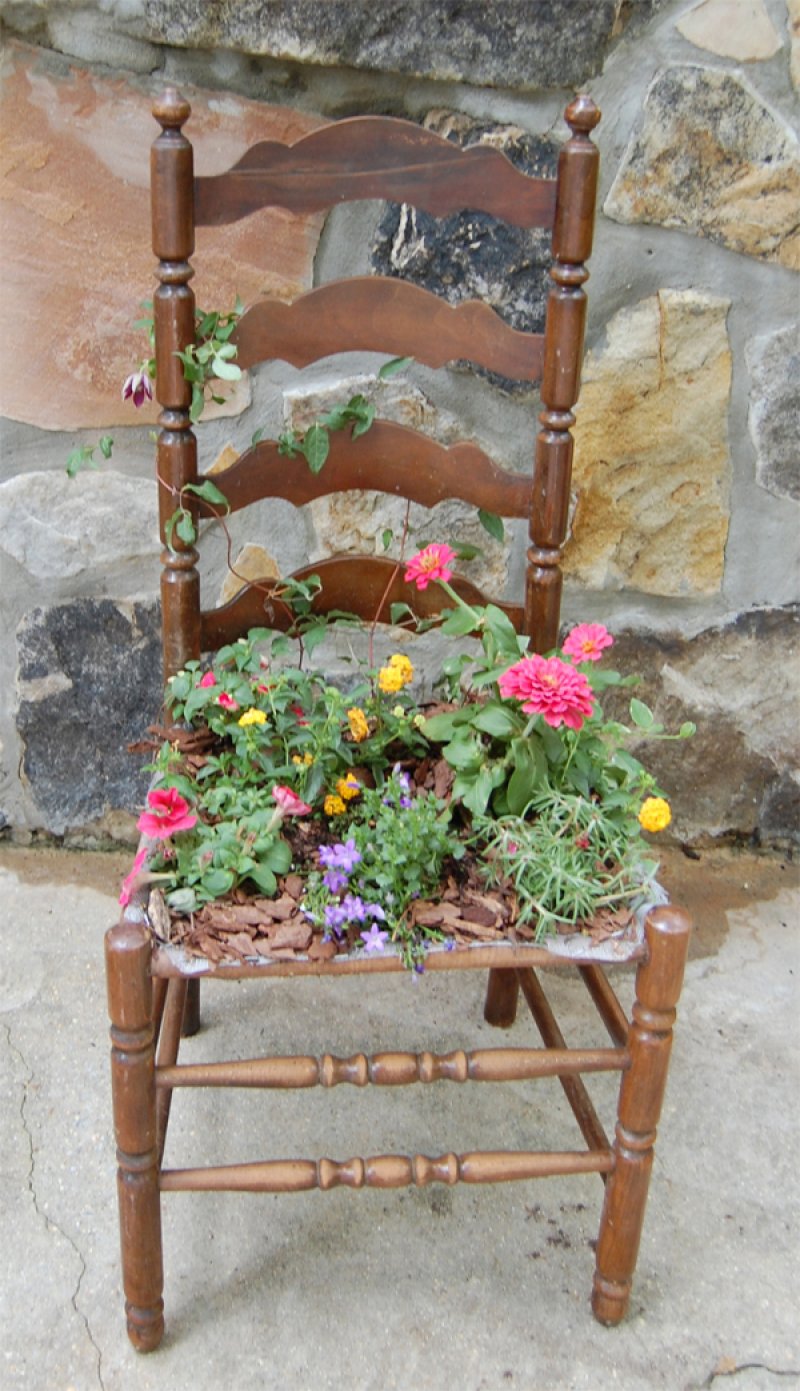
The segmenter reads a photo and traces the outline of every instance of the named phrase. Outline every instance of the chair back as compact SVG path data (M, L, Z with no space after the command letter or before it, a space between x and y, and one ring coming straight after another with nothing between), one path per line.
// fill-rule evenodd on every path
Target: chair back
M191 108L175 91L167 91L153 110L162 129L152 148L153 249L160 263L154 304L159 417L158 470L162 534L180 502L199 516L215 510L185 488L198 482L196 441L190 417L191 392L177 354L195 339L195 299L191 285L195 227L227 225L269 205L307 214L355 200L380 198L412 205L438 218L466 210L487 213L517 227L551 229L552 265L544 334L511 328L488 304L475 300L453 305L406 280L368 275L324 284L288 304L272 299L248 307L236 327L237 363L244 369L273 358L301 367L337 352L368 351L411 357L433 369L461 360L525 383L541 383L541 410L531 473L523 477L499 466L471 440L446 447L408 427L380 419L356 439L347 431L332 435L330 454L319 474L282 456L275 441L259 441L214 480L232 512L265 497L281 498L297 505L350 489L386 492L429 507L451 497L504 517L529 519L525 593L519 602L500 604L537 651L556 646L560 614L562 546L566 537L571 476L573 407L578 396L586 310L586 262L591 250L599 157L590 135L601 116L589 97L577 97L564 112L571 134L560 152L556 179L533 177L519 171L499 149L481 145L465 149L409 121L383 117L358 117L333 123L289 146L273 141L257 143L226 174L194 177L192 146L182 131ZM202 609L195 546L172 533L163 553L162 600L165 676L256 626L284 626L283 607L269 599L276 582L250 584L223 608ZM313 604L320 611L343 610L388 621L392 604L403 601L422 617L442 607L438 589L422 591L403 583L402 569L386 556L334 556L295 575L318 574L323 585ZM488 597L457 576L453 583L468 601L483 603Z

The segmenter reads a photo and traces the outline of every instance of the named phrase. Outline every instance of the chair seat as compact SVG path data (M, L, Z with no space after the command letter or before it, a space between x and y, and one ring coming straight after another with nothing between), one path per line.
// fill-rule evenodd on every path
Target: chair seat
M271 944L265 936L256 949L248 949L247 933L221 930L212 935L192 927L192 919L183 919L166 938L164 918L148 911L147 894L138 894L124 911L123 922L146 924L153 934L152 974L165 977L197 977L211 975L229 978L248 976L342 975L396 972L407 969L398 948L389 943L381 953L369 953L362 947L345 944L324 947L322 933L316 931L307 949ZM464 941L462 932L429 946L424 957L424 971L557 966L561 963L579 966L627 964L641 960L646 955L644 923L651 908L668 904L668 896L661 886L650 881L646 892L632 907L632 917L615 931L599 926L554 933L535 943L525 940L511 921L503 932L493 931L491 940ZM274 937L277 943L290 941L292 924L307 924L300 908L277 924L283 935Z

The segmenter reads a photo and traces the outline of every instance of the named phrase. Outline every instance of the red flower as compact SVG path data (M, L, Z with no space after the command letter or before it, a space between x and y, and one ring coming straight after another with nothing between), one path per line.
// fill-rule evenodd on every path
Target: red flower
M223 691L217 699L217 703L224 709L229 712L233 712L239 709L239 705L228 693Z
M456 558L456 554L448 545L440 543L432 543L414 556L408 563L404 577L405 581L415 583L419 590L425 590L429 582L437 580L448 582L452 574L451 567Z
M189 804L174 787L162 789L157 788L147 794L147 810L138 818L137 827L142 833L157 839L165 839L180 831L192 828L197 823L197 816L189 810Z
M152 400L153 396L152 384L149 376L146 371L134 372L126 378L122 390L123 400L132 399L136 408L141 407L146 400Z
M299 726L307 726L309 722L305 715L303 708L300 704L294 704L289 707L291 713L295 715Z
M569 634L562 646L563 653L579 662L600 660L603 650L613 645L613 639L605 627L599 624L582 624L575 627Z
M272 789L272 796L283 816L300 816L309 814L312 810L311 806L302 801L292 789L284 785L275 785Z
M207 671L203 676L200 681L196 683L197 687L205 689L212 687L216 684L216 679L214 673L211 671Z
M137 881L147 859L147 848L141 848L135 858L131 870L122 882L119 902L123 907L129 904L137 885Z
M546 723L555 728L563 724L575 731L580 730L584 719L593 713L592 695L586 677L570 665L557 658L545 659L537 654L522 659L500 676L498 684L502 697L519 699L525 713L542 715Z

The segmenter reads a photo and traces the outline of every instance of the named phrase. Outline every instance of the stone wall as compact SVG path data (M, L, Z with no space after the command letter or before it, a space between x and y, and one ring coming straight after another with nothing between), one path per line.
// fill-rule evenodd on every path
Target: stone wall
M131 322L152 289L147 188L151 98L170 80L190 96L197 169L221 172L256 138L295 139L329 119L364 112L406 115L465 143L492 140L525 168L548 168L564 135L561 113L574 90L589 90L605 114L598 132L602 169L583 391L578 413L573 512L567 557L566 618L605 621L619 636L621 660L646 674L644 694L669 721L695 718L701 730L693 744L659 748L658 771L672 795L681 838L737 833L776 843L798 835L797 681L800 348L798 344L800 0L565 0L411 5L305 0L0 0L5 42L2 85L4 314L1 381L0 818L20 838L39 831L81 841L129 835L142 777L124 746L137 737L159 688L151 415L134 417L119 387L144 352ZM534 327L542 317L546 251L536 238L502 238L489 219L453 218L442 228L412 211L367 202L322 219L266 211L232 228L199 231L195 282L200 303L218 308L265 293L285 298L342 274L378 270L412 278L451 297L480 283L511 322ZM298 372L280 363L257 369L202 426L205 464L224 468L262 426L272 433L357 389L378 397L382 414L419 426L445 442L468 436L515 470L529 469L536 397L465 369L434 373L414 365L403 379L377 384L378 359L363 356ZM267 503L233 519L231 534L240 569L276 572L331 553L342 522L346 546L375 549L386 526L398 528L397 503L371 496L295 509ZM511 592L522 577L524 535L511 527L505 544L487 541L468 512L449 506L411 520L427 533L482 543L470 572L499 591ZM65 478L66 453L111 432L115 456L100 472ZM202 561L204 589L214 600L231 589L222 538L209 534Z

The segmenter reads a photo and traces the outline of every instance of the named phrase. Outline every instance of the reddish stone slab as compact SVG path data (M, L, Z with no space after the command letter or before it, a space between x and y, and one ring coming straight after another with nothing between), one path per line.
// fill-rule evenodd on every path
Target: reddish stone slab
M0 360L0 414L44 428L68 430L140 423L156 416L133 411L120 397L122 381L146 353L144 336L130 327L155 287L149 225L149 147L158 129L150 114L151 97L129 81L56 65L49 56L20 44L8 44L0 108L0 238L4 267L3 305L5 326L18 325L15 333L4 338ZM266 293L288 299L311 286L312 264L323 219L268 210L231 227L198 230L195 260L197 293L203 307L231 307L237 291L246 303ZM295 141L323 123L321 117L208 91L186 90L193 109L190 127L197 173L221 173L257 140Z

